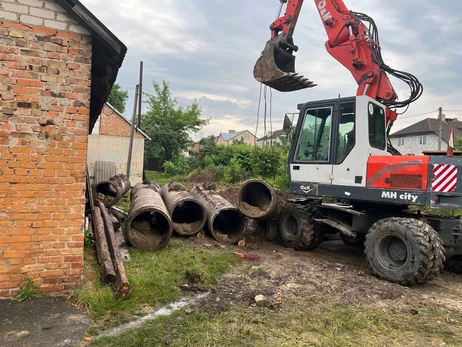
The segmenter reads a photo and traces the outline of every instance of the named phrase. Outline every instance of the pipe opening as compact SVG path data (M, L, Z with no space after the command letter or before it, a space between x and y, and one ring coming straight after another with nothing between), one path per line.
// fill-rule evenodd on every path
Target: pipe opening
M273 196L272 196L271 192L267 186L259 182L250 182L242 187L240 191L240 198L239 196L240 203L245 210L247 215L254 217L257 217L266 212L271 206Z
M205 221L205 212L201 205L194 201L182 201L176 206L173 211L172 216L173 227L175 231L181 235L191 235L200 231L204 225Z
M109 182L101 182L95 186L95 190L97 195L97 198L104 202L110 202L117 198L118 194L116 187L111 183Z
M133 238L133 243L137 243L135 246L141 249L154 249L162 245L166 238L168 239L170 228L169 222L163 214L149 210L137 215L131 222L129 227Z
M224 242L235 243L242 239L246 226L246 218L239 212L235 210L221 210L216 216L213 221L212 226L213 230L211 231L214 236L220 240Z

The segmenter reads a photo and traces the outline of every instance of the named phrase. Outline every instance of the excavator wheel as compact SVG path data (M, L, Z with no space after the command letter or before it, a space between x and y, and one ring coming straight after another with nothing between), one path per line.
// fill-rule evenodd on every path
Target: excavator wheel
M401 218L391 217L379 221L370 228L366 236L365 249L365 255L370 266L376 275L386 280L403 285L412 285L426 281L427 276L435 277L437 272L434 268L435 249L432 243L432 238L435 242L434 235L430 236L430 230L434 231L429 225L421 221L410 218Z
M458 274L462 274L462 256L460 255L456 255L449 258L444 265L447 270L454 273Z
M445 249L442 241L439 235L432 227L427 224L428 228L427 227L431 245L434 256L432 266L429 271L427 275L422 282L428 282L432 280L438 276L442 272L444 268L444 263L446 259L445 253Z
M293 205L289 205L282 208L279 220L279 234L281 243L283 246L297 250L307 250L313 240L314 232L314 222L310 214L307 213Z

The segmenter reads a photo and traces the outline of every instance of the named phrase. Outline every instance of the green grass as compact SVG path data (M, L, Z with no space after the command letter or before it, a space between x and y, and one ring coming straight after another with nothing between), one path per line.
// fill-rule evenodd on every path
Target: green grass
M116 299L112 288L103 284L100 279L99 269L95 256L95 252L90 249L85 249L85 283L73 293L78 304L87 307L93 320L97 321L103 319L109 322L116 320L126 320L128 316L141 313L146 308L155 308L161 305L181 298L184 294L177 286L188 281L185 276L187 272L200 275L201 281L199 285L207 286L216 283L220 275L231 265L239 261L233 254L222 250L197 249L187 245L185 240L178 239L172 239L166 248L158 251L148 252L142 252L136 249L129 249L133 259L124 263L131 288L131 293L127 299Z
M183 183L187 181L187 177L186 175L180 176L169 176L162 172L150 171L146 171L146 178L153 182L160 184L160 185L168 183L174 180L178 182Z
M95 340L93 344L104 346L273 346L326 346L330 347L359 346L440 346L444 343L448 346L460 345L462 335L458 326L460 322L449 320L445 313L432 309L421 310L418 315L412 315L404 310L368 309L349 306L340 303L315 301L301 302L290 301L284 303L282 310L275 310L251 308L233 308L219 315L210 315L206 313L197 312L187 315L182 310L167 317L160 317L156 320L145 323L143 327L128 332L120 336Z

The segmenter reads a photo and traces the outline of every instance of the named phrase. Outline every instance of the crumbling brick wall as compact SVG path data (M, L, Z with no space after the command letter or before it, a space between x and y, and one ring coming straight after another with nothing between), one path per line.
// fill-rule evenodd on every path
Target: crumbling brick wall
M14 296L25 277L31 278L41 291L62 294L79 284L82 278L84 232L85 177L90 101L92 43L89 33L66 15L65 10L50 0L1 0L0 5L0 230L0 296Z

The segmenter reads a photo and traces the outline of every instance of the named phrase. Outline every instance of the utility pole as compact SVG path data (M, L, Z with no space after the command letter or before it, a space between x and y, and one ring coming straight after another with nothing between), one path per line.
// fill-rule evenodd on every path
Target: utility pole
M127 168L126 175L128 179L130 177L131 165L132 154L134 137L134 133L136 122L138 96L139 92L139 85L136 86L136 87L134 103L134 108L133 112L131 128L130 139L128 157L127 164Z
M139 82L138 109L138 128L141 129L141 120L142 108L142 104L143 84L143 61L140 61L140 73Z
M442 137L442 131L443 117L444 117L442 111L442 107L439 107L439 113L438 117L439 123L438 140L438 151L441 151Z

